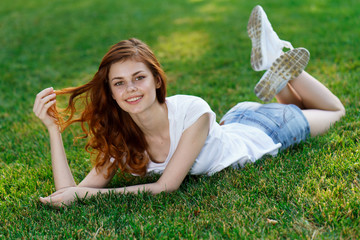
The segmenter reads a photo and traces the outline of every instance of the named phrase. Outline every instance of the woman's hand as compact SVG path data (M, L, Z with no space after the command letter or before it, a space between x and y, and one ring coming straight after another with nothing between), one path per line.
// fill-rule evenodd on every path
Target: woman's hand
M91 189L87 188L79 187L70 187L62 189L61 189L55 192L49 196L44 198L40 196L40 201L45 204L49 204L55 207L62 207L68 205L69 205L74 202L77 198L82 199L86 197L88 193L90 193Z
M48 110L51 107L56 103L56 95L52 87L51 88L47 88L38 93L35 100L33 108L33 111L35 114L43 123L48 129L53 127L57 127L56 121L53 117L49 115Z

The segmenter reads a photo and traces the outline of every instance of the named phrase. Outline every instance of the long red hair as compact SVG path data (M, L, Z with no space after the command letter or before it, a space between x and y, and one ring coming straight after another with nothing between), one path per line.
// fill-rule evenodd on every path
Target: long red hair
M84 148L92 154L96 169L103 166L113 157L114 163L108 169L108 174L112 171L119 167L122 171L140 175L145 175L149 158L146 152L148 146L143 133L135 123L127 112L123 111L112 97L108 79L109 70L112 64L120 61L133 60L144 63L151 71L156 81L160 81L161 87L156 89L157 100L161 103L165 103L166 91L166 77L164 72L154 54L146 44L139 40L133 38L128 40L124 40L112 46L103 58L97 71L91 81L81 86L54 91L57 95L70 94L68 105L66 109L51 109L51 114L57 119L62 130L75 122L80 122L82 129L85 134L84 138L89 138L88 142ZM84 108L78 115L76 107L80 105ZM83 101L77 104L79 100Z

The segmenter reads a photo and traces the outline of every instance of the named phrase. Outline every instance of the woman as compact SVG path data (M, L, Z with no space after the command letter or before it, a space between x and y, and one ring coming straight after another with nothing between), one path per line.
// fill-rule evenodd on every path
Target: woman
M187 174L212 174L230 166L237 167L256 160L267 154L276 155L279 149L284 149L306 139L309 134L315 136L326 132L330 125L339 120L345 113L343 105L328 89L303 70L307 64L309 57L308 51L303 48L293 49L288 42L280 40L272 28L261 6L256 6L251 14L248 25L248 32L252 42L251 64L256 71L267 70L254 89L259 98L265 101L271 100L275 96L279 103L264 104L244 102L234 107L224 116L219 125L215 121L215 115L206 102L200 98L192 96L178 95L166 98L166 77L156 58L148 46L136 39L125 40L114 45L103 58L98 70L91 81L83 86L56 91L51 88L44 89L36 97L33 110L47 128L50 136L52 166L56 192L45 198L40 198L41 202L59 206L72 203L76 197L82 198L96 194L112 191L120 193L146 191L156 194L164 191L171 192L178 188ZM95 166L80 184L76 185L68 165L61 137L61 130L74 122L80 122L86 135L90 137L86 148L91 150L95 158ZM110 189L105 188L118 169L137 175L144 175L151 172L160 173L161 177L153 183ZM65 112L69 113L69 118L64 122L62 117L55 108L56 98L58 94L70 94L69 106ZM75 101L83 99L84 110L78 118L74 117L76 111ZM287 53L282 52L283 47L291 48Z

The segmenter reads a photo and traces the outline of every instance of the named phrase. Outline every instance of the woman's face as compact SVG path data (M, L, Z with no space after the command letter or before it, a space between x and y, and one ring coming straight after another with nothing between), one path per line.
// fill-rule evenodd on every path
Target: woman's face
M108 77L109 79L109 83L113 99L116 101L120 108L132 115L133 114L138 114L150 109L155 103L158 104L156 96L156 89L160 87L160 81L156 81L152 73L144 63L132 60L128 60L123 62L118 62L111 65Z

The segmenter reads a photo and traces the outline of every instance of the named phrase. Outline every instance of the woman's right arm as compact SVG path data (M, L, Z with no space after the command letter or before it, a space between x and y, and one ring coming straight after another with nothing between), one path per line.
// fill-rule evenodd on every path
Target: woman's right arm
M56 191L70 187L76 187L76 185L68 163L59 127L56 122L56 120L48 114L48 110L56 103L56 95L54 92L53 88L46 88L37 95L34 104L33 111L38 118L42 121L47 128L49 133L50 139L51 155L53 175ZM112 164L109 162L97 171L94 167L87 176L81 182L78 186L81 187L96 187L101 188L106 186L115 174L116 171L111 172L109 177L105 178L108 168Z
M49 115L48 112L49 108L53 106L56 102L56 95L54 92L53 88L47 88L37 94L34 104L33 111L38 118L42 121L47 128L49 133L50 139L52 166L54 181L56 190L64 188L77 186L74 179L69 167L65 152L59 127L56 122L56 119Z

